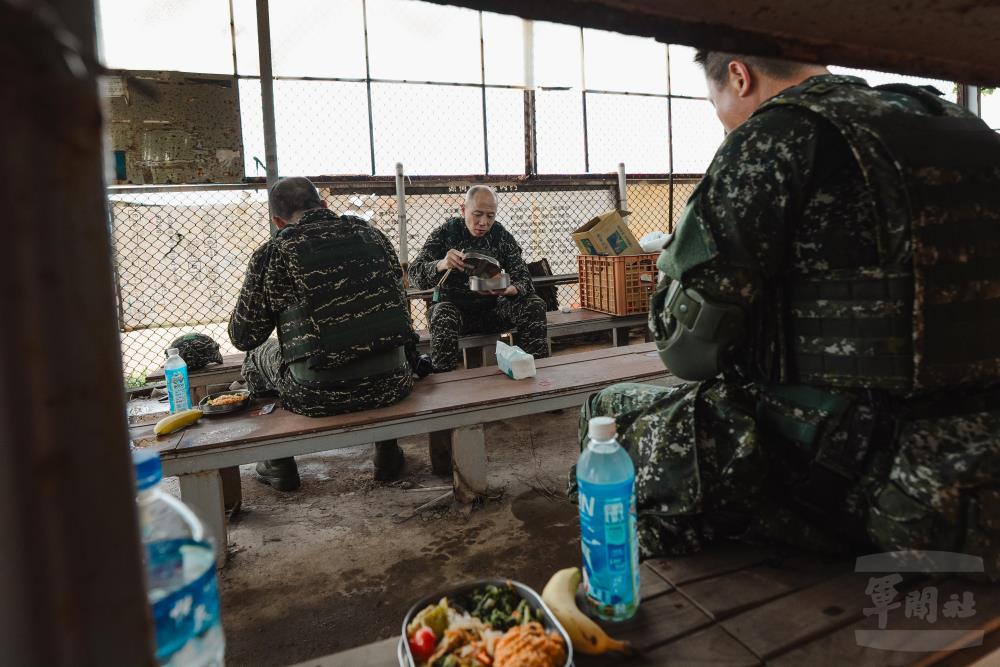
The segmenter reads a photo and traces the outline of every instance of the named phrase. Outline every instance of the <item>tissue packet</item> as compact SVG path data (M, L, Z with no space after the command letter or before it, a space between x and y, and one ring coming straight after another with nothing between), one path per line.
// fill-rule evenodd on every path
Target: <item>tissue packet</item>
M496 348L496 356L499 369L510 378L517 380L536 376L536 371L534 357L526 352L520 347L508 345L501 341L497 341Z

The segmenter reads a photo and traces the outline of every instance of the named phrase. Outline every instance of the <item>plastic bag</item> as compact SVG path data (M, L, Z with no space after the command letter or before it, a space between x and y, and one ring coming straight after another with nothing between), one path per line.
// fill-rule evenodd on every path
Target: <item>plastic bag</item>
M525 379L536 375L536 371L534 357L526 352L521 347L507 345L501 341L497 341L496 348L496 355L498 366L503 373L515 380Z

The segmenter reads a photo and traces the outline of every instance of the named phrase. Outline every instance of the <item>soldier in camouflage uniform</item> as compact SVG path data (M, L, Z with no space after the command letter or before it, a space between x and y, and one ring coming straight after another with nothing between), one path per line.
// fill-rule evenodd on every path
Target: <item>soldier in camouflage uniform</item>
M522 257L522 250L512 235L496 220L497 202L496 193L488 186L473 186L468 191L461 209L463 217L450 219L432 233L417 257L409 266L409 276L412 283L422 289L434 288L448 269L454 269L441 288L439 302L432 305L429 315L431 338L431 357L436 373L454 370L460 361L458 339L462 334L495 332L517 328L517 345L536 358L548 357L546 307L544 301L535 294L529 271ZM471 292L462 255L466 250L494 257L510 277L510 286L505 290L491 294Z
M219 344L207 335L199 333L189 333L176 338L164 352L168 356L169 349L176 348L180 356L186 363L189 371L201 370L211 363L223 364L223 358L221 354Z
M278 392L286 409L304 415L317 417L387 406L409 395L414 381L403 347L414 339L397 255L387 237L360 218L337 215L327 209L314 185L306 178L285 178L272 187L270 203L278 234L252 254L245 281L229 324L229 335L236 349L248 351L242 372L250 390L255 394ZM258 478L280 490L294 490L300 483L293 457L257 463ZM376 479L388 479L398 474L403 464L403 454L394 440L376 444ZM277 329L277 340L268 337Z
M823 551L933 549L981 555L991 577L1000 574L1000 308L1000 141L978 118L922 89L900 84L872 89L860 78L828 75L824 67L699 51L715 109L728 132L657 264L664 275L651 301L650 322L664 364L680 378L699 381L666 388L634 384L615 385L591 397L580 418L581 447L590 416L615 415L621 442L635 461L640 549L645 556L691 552L719 540L775 541Z

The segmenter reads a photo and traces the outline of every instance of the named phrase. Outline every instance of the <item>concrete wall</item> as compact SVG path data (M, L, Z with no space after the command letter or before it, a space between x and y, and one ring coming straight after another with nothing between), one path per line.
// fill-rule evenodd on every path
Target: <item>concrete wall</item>
M125 179L114 182L137 184L240 182L244 176L243 150L237 89L233 77L169 72L127 72L106 77L102 89L109 111L111 151L125 151Z

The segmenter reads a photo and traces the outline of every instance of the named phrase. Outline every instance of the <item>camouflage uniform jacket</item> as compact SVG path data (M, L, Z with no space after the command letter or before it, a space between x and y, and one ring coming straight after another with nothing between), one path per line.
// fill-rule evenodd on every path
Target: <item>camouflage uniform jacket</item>
M275 331L281 313L300 306L304 300L289 269L287 258L280 250L280 239L271 239L256 250L251 257L243 286L229 323L228 332L234 347L248 352L263 345ZM286 405L296 412L313 415L350 411L392 403L407 395L412 387L412 374L405 360L397 370L383 377L344 381L327 388L297 386L280 357L275 357L271 363L280 364L280 368L270 370L281 377L279 389ZM303 214L296 226L352 224L360 220L345 221L326 209L320 209ZM397 254L385 235L375 230L379 243L394 266L399 266ZM400 304L406 304L401 272L398 287Z
M524 296L535 293L528 268L522 256L522 249L513 236L498 222L494 223L489 232L480 238L470 234L463 218L456 217L450 219L431 233L417 257L409 264L408 274L412 283L423 290L435 287L443 274L437 271L437 263L444 258L449 249L478 252L495 258L510 277L511 285L516 287L519 295ZM455 302L461 305L485 305L495 303L495 296L477 294L468 289L468 275L454 270L442 287L440 300Z

